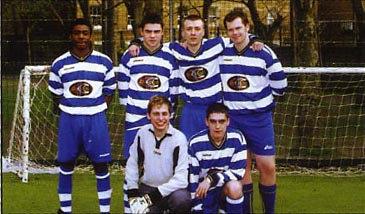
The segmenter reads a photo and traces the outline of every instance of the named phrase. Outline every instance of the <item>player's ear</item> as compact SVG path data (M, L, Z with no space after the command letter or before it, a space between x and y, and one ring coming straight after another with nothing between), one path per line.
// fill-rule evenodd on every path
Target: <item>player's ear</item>
M150 121L151 118L149 113L147 113L147 117Z
M205 120L206 127L207 126L209 126L207 117Z
M230 122L230 118L227 118L227 126L229 126Z

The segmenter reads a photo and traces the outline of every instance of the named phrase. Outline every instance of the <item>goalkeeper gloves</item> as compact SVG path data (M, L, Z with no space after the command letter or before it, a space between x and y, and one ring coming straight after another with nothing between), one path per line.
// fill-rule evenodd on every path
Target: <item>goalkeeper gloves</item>
M148 207L152 205L152 202L147 193L146 195L139 197L133 197L129 199L130 208L132 213L135 214L144 214L150 211Z

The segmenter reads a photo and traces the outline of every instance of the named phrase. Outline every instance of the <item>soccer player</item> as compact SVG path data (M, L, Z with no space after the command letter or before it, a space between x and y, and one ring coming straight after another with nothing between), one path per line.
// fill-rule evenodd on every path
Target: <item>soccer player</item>
M172 103L176 102L174 96L174 84L174 75L177 75L177 65L174 57L169 48L162 46L163 28L163 23L161 17L155 14L147 14L143 19L141 23L141 28L140 32L144 41L141 46L139 57L133 57L127 52L122 56L118 71L118 84L120 103L126 106L125 128L124 137L124 160L128 159L129 155L129 149L139 128L149 123L147 116L147 105L150 98L155 95L162 95L169 98Z
M228 109L223 103L215 103L210 105L206 111L206 118L205 123L208 128L201 131L192 136L189 145L189 188L193 202L192 213L217 213L221 208L227 213L242 213L243 207L242 203L244 199L242 191L242 186L241 179L245 173L246 161L246 142L244 137L241 132L235 129L228 127L230 123L230 119L228 113Z
M227 31L229 37L233 43L226 47L222 55L220 68L223 87L223 96L224 102L230 110L231 126L242 131L247 141L248 147L248 152L246 173L243 180L243 187L245 200L244 209L244 213L253 213L253 183L251 175L251 153L255 155L256 162L259 173L259 189L263 203L265 213L274 213L276 193L275 145L274 140L274 132L272 116L272 111L275 105L274 100L274 96L282 96L286 90L287 86L287 80L281 64L274 52L269 47L265 45L263 50L256 52L252 51L249 47L252 42L248 36L249 26L249 22L247 16L242 12L233 11L226 15L224 19L224 25Z
M215 103L222 100L222 90L221 81L219 73L219 62L218 58L226 45L230 43L228 38L217 37L212 39L204 39L205 32L203 19L197 15L189 15L183 19L182 34L186 44L183 46L176 42L170 43L169 46L178 62L179 68L179 74L180 82L176 82L179 84L179 93L184 102L179 123L179 128L185 135L188 139L195 133L205 128L205 111L210 104ZM261 50L264 43L257 42L254 50ZM138 55L138 49L136 52L135 47L130 47L130 52L134 55Z
M95 171L100 209L100 213L109 213L111 194L110 178L107 164L112 160L110 141L105 111L111 100L116 87L115 79L112 62L109 57L99 52L92 49L91 41L92 33L92 28L87 19L76 19L71 25L70 32L71 50L58 57L52 64L49 82L49 89L54 97L54 109L60 113L58 135L58 154L59 172L58 193L61 206L58 213L72 213L72 202L72 176L74 172L75 162L80 153L85 153L92 163Z
M125 184L124 188L126 191L129 203L125 208L125 213L145 213L148 211L151 213L163 213L164 210L168 210L172 213L189 213L191 208L191 200L190 195L186 188L188 184L188 156L187 149L188 143L183 133L173 127L170 123L170 117L172 112L172 108L168 99L162 96L157 95L152 97L148 103L147 112L147 116L151 123L140 128L130 149L130 156L127 161L125 176Z

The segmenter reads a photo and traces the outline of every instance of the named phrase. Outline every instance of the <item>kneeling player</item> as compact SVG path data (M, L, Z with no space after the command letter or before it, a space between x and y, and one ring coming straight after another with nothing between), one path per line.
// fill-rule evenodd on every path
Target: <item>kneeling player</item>
M208 107L206 114L206 124L209 128L197 133L191 138L189 146L189 156L190 160L189 169L189 188L193 201L192 213L218 213L219 209L223 209L228 213L242 213L243 209L243 197L241 180L245 172L246 162L246 142L244 137L240 131L228 127L230 120L228 116L228 108L224 105L220 103L214 103Z

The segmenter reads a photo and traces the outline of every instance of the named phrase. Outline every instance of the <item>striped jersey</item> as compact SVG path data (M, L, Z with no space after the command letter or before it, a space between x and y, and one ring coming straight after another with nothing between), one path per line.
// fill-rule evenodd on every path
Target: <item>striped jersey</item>
M228 127L225 140L219 148L209 140L209 129L206 129L196 134L191 138L188 149L189 159L189 189L193 202L193 210L202 210L201 200L195 198L195 192L200 182L207 176L207 172L211 169L215 169L218 170L219 180L216 186L210 188L210 190L218 187L222 187L226 182L233 180L241 180L244 175L245 171L247 156L247 148L246 141L242 133L235 129Z
M273 95L283 96L287 88L287 80L281 64L276 55L269 47L265 45L263 50L255 52L249 47L238 53L233 43L226 47L220 59L220 69L223 87L223 95L224 103L230 110L230 114L245 114L265 112L272 110L275 105Z
M221 37L217 37L212 39L203 39L201 47L196 54L191 53L189 50L183 47L178 43L170 43L170 47L179 64L179 71L181 83L180 92L182 100L183 100L187 103L202 105L208 105L222 100L221 90L222 91L221 81L219 73L219 64L218 57L223 51L225 45L229 43L229 39L224 39Z
M154 52L152 54L142 46L139 55L133 58L127 51L123 56L120 63L118 71L118 80L119 100L121 105L126 105L126 111L125 128L128 130L137 129L144 125L150 123L146 116L147 112L147 106L150 98L155 95L161 95L167 97L172 103L176 103L177 86L179 80L175 77L178 73L178 67L175 59L168 47L163 46Z
M105 100L105 95L109 96L113 94L116 88L115 76L111 59L106 55L94 50L92 50L88 56L81 60L81 59L75 56L69 51L58 57L58 58L52 63L48 89L55 95L61 97L59 108L64 112L74 115L92 115L104 111L107 107Z

